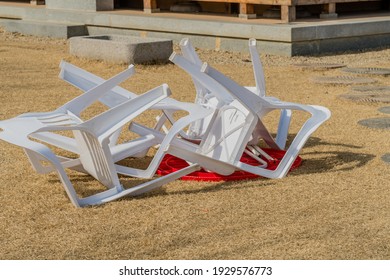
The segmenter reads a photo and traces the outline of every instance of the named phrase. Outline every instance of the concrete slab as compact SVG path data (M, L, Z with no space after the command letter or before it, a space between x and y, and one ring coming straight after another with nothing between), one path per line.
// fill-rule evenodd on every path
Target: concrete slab
M388 107L382 107L377 110L380 112L386 114L390 114L390 106L386 106Z
M318 76L316 77L312 77L311 80L316 83L323 84L346 84L344 85L351 84L361 84L372 83L376 82L376 80L369 78L364 77L346 76Z
M173 44L172 40L149 38L144 38L132 36L108 35L104 35L102 36L90 36L74 37L70 39L70 53L75 56L121 63L134 64L162 62L167 62L173 50Z
M370 128L381 129L390 129L390 118L371 118L373 119L368 119L362 120L358 122L360 125L365 126Z
M347 67L343 69L342 70L342 71L350 73L362 74L375 75L379 75L386 76L390 75L390 69L388 68L367 67L355 68L351 68Z
M354 91L368 93L373 93L371 92L378 93L389 93L390 95L390 86L379 85L377 86L355 86L351 88Z
M387 154L386 154L382 156L382 160L386 163L390 164L390 153L389 153Z
M346 66L343 64L325 63L299 63L297 64L293 64L293 66L303 69L307 69L311 71L314 70L327 70L331 69L342 68Z
M358 93L354 93L344 94L339 96L340 98L357 102L362 103L390 103L390 94L382 93Z

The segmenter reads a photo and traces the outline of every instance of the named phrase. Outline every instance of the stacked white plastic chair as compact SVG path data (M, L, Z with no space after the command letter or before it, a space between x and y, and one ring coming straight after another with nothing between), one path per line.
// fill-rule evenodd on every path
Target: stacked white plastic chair
M52 112L23 114L12 119L0 121L0 139L19 146L24 149L34 169L39 173L57 172L68 196L73 204L77 207L104 203L128 195L137 195L151 190L199 169L199 165L195 164L171 174L150 181L129 189L124 189L119 181L118 174L122 173L136 177L148 178L153 176L158 166L158 161L154 164L155 168L145 171L118 165L115 162L138 153L155 144L161 143L161 157L168 151L169 139L164 137L165 141L152 137L141 137L123 144L116 145L112 143L118 130L130 121L157 103L163 104L162 100L171 94L167 85L163 85L142 95L127 99L103 113L84 122L80 117L80 113L95 101L102 97L134 72L133 65L130 68L108 80L103 82ZM64 168L68 168L89 174L95 178L102 184L107 187L107 190L87 197L79 198ZM190 115L178 125L185 125L194 116L201 118L213 113L213 111L197 108L187 107L181 103L179 108L173 99L168 106L163 106L171 109L176 108L182 110L188 109ZM77 159L68 158L57 155L44 144L34 141L34 139L47 143L79 155ZM73 131L74 138L54 133L60 131Z
M265 141L267 141L270 146L275 149L284 149L287 138L291 115L291 110L281 109L280 118L276 139L273 139L261 122L257 123L257 128L253 133L262 133ZM255 39L249 39L249 50L251 57L256 87L245 87L257 95L267 99L278 100L275 98L266 96L266 88L263 67L256 46L257 44ZM193 80L196 90L196 94L195 103L208 107L217 108L231 101L231 95L224 96L218 100L210 91L195 79ZM180 46L183 56L190 62L198 66L200 70L203 64L189 40L185 38L180 42ZM194 124L189 130L191 131L192 135L201 136L207 126L209 119L205 119ZM253 146L257 145L257 138L254 134Z
M330 112L327 108L319 106L311 106L285 102L272 98L266 98L255 94L246 88L238 84L205 63L200 70L198 65L192 63L183 57L175 54L169 59L186 71L195 79L204 86L211 90L211 93L219 96L218 92L228 92L232 97L233 102L227 103L223 106L231 106L235 108L233 115L240 115L240 125L234 124L235 127L241 127L238 134L234 134L234 129L227 131L223 131L226 123L232 121L232 115L223 116L218 120L220 123L214 121L212 130L214 135L221 131L221 135L214 136L207 135L208 139L212 138L216 142L211 145L219 145L219 149L225 150L218 154L207 154L210 156L217 157L219 161L232 165L237 169L268 178L281 178L286 175L303 146L311 134L324 122L330 117ZM310 113L311 117L305 122L287 150L281 161L275 170L268 170L265 163L255 166L249 165L239 161L247 145L255 136L263 139L272 148L272 139L268 138L270 133L261 125L258 131L254 133L262 119L262 118L274 110L296 110ZM258 147L252 153L253 158L260 155L267 157L266 153ZM225 145L220 144L221 141L226 141ZM224 154L230 156L224 158ZM261 158L257 160L261 163Z
M60 78L81 89L85 93L52 112L24 114L9 120L0 121L0 139L19 146L23 148L36 171L40 173L57 172L72 203L77 207L99 204L114 200L127 195L138 195L156 188L202 168L223 175L229 175L238 170L270 178L280 178L285 176L308 138L320 125L330 117L330 111L323 107L303 105L285 102L265 95L265 81L262 66L256 50L256 41L251 39L249 43L256 83L256 87L243 87L200 60L188 40L183 40L180 45L184 56L173 54L169 59L190 74L196 87L195 103L180 102L168 97L171 93L166 83L139 96L117 85L135 72L133 66L110 79L106 80L66 62L61 63ZM293 110L305 111L311 114L288 148L283 158L275 170L267 170L267 161L273 158L257 145L261 138L271 148L280 150L285 147L290 122ZM89 174L105 186L108 190L86 197L79 197L65 171L66 167ZM154 178L156 171L163 159L168 153L188 162L189 166L170 174ZM117 164L121 160L128 157L144 157L151 146L158 148L147 168L143 170ZM149 109L160 110L164 112L152 128L133 122L134 118ZM107 111L90 119L85 121L80 118L80 112L97 100L109 107ZM277 109L281 114L275 140L262 123L263 117ZM152 180L126 190L119 181L118 174ZM121 143L117 142L121 129L130 122L129 129L140 136ZM45 143L76 154L76 159L56 155ZM255 166L245 164L239 160L245 152L259 163ZM188 112L185 116L175 121L172 114L177 111ZM73 137L58 135L56 131L73 131ZM166 121L171 124L168 130L165 125Z

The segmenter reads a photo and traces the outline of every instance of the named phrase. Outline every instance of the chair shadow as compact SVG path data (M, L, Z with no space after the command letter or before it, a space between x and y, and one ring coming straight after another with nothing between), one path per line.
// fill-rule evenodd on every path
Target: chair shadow
M339 151L335 150L320 152L303 152L300 156L304 158L301 166L295 170L291 171L288 176L298 176L310 174L344 172L363 167L376 157L375 155L362 153L353 151ZM249 189L274 185L273 180L259 177L260 178L250 180L252 182L256 181L256 184L248 184L248 180L238 181L209 182L211 184L193 190L189 189L171 192L167 192L161 188L154 191L135 198L136 199L142 199L146 197L167 195L194 194L210 193L217 192L229 189ZM334 147L343 147L351 149L360 149L364 146L359 146L341 143L337 143L327 142L317 137L311 137L304 147L317 147L323 145ZM133 187L129 185L126 187Z
M374 159L375 155L356 152L344 151L336 151L338 150L319 152L307 152L303 151L300 155L303 159L302 164L299 168L290 172L287 176L299 176L309 174L344 172L359 168L364 166ZM149 197L169 195L192 194L198 194L218 192L231 189L249 189L274 185L273 180L259 177L258 179L251 179L250 182L256 182L256 184L248 184L249 180L236 181L206 182L202 188L180 190L172 192L167 192L163 189L159 188L150 192L134 197L124 197L119 200L134 199L142 199ZM77 193L82 197L86 197L105 190L104 186L100 184L95 184L96 180L91 176L87 174L83 174L74 172L69 176L75 187ZM323 145L334 147L343 147L351 149L359 149L364 147L346 144L327 142L317 137L311 137L303 148L316 147ZM144 158L130 158L120 162L120 164L129 165L139 168L146 168L153 157L146 157ZM120 180L126 190L146 182L150 181L150 179L131 178L120 175ZM49 180L51 183L59 181L54 175Z
M324 145L327 146L342 147L355 149L359 149L363 148L363 146L359 146L341 143L334 143L325 141L318 137L310 137L305 144L303 148L303 149L312 147ZM291 143L291 139L294 139L296 135L292 134L289 136L289 140L287 141L287 145L290 145Z
M371 154L366 154L350 152L330 151L326 152L315 152L305 153L301 156L315 156L315 158L303 159L302 165L297 169L291 172L289 176L297 176L306 174L327 173L337 172L344 171L349 171L358 168L362 167L375 158L375 156Z
M297 169L291 172L289 176L298 176L302 174L329 173L343 171L348 171L362 167L375 158L375 155L362 153L353 151L339 151L335 149L338 147L349 149L355 149L357 150L363 148L363 146L359 146L341 143L334 143L322 140L321 138L311 136L305 144L303 149L300 155L303 159L302 165ZM319 147L320 146L325 146L334 147L334 150L331 149L327 151L319 152L321 151L309 152L305 152L305 148Z

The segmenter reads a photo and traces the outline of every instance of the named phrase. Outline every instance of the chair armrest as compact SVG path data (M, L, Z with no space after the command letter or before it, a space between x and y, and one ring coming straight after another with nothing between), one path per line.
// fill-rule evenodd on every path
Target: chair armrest
M108 137L127 123L145 111L171 94L169 87L165 84L164 84L141 95L127 101L79 125L97 136L98 138L103 139Z
M64 61L61 61L60 66L61 70L59 76L59 78L80 89L83 91L87 91L104 82L106 80L85 70ZM110 90L103 96L98 100L102 103L110 108L115 106L121 103L137 96L136 94L118 86L117 86Z
M208 89L213 95L217 97L218 100L224 104L228 104L234 100L233 96L230 93L227 89L216 82L206 74L201 72L201 67L192 63L182 56L178 55L175 52L170 56L169 60L178 66L188 73L191 77L197 81L204 87Z
M55 112L63 113L67 113L69 111L78 116L85 108L89 106L103 96L109 91L128 78L135 73L134 66L130 64L129 68L111 78L96 86L86 92L78 97L75 98L69 102L57 109Z

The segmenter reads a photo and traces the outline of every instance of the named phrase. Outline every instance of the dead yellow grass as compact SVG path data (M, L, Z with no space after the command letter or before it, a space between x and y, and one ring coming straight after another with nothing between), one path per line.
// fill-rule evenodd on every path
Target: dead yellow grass
M303 103L324 105L332 111L332 118L316 132L306 145L301 155L304 160L302 167L280 180L259 179L250 181L222 183L173 182L154 192L139 198L127 198L98 207L76 209L71 205L56 175L39 175L32 170L22 150L3 142L0 147L0 259L390 259L390 166L381 161L381 155L390 152L390 132L365 128L356 124L359 119L386 116L377 111L381 104L357 104L336 97L348 91L348 86L331 86L311 83L309 78L316 75L340 75L339 70L315 71L302 70L290 65L299 62L321 62L344 63L350 66L390 67L390 49L364 53L312 58L286 58L263 55L267 80L268 94L285 100ZM64 59L104 77L108 77L124 69L125 65L116 65L95 61L87 61L68 56L66 41L44 39L8 34L0 31L0 120L26 112L51 110L81 93L57 78L59 61ZM139 93L168 82L176 99L193 101L194 93L190 78L176 67L169 64L154 66L136 66L137 74L123 85L127 88ZM224 72L246 85L254 84L248 55L202 51L202 56ZM71 173L71 178L78 189L88 192L100 187L96 181L87 176ZM380 85L390 85L390 78L376 77ZM138 182L133 179L122 178L126 188Z

